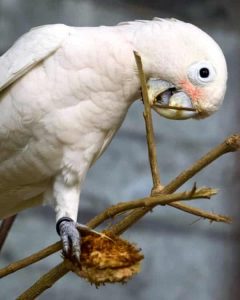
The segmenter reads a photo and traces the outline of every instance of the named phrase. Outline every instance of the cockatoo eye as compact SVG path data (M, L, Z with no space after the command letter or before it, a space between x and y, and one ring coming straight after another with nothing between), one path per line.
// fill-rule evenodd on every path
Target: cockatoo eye
M201 68L199 73L201 78L208 78L210 73L208 68Z
M206 61L202 61L194 64L189 67L188 73L188 77L190 81L194 84L199 85L204 85L214 80L216 76L216 72L213 66L210 62Z

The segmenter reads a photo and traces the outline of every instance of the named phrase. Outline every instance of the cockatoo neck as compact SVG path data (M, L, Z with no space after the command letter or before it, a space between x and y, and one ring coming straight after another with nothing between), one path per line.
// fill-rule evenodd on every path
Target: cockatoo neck
M139 26L135 26L133 21L133 24L129 24L123 25L116 27L117 32L120 34L123 39L123 46L121 50L121 54L119 57L119 63L123 66L125 75L124 83L129 94L127 95L128 101L133 102L141 97L140 90L140 82L137 68L134 56L134 51L137 51L140 55L142 59L144 71L147 79L151 77L159 77L166 80L170 80L172 78L166 78L166 74L168 74L167 69L172 67L167 65L168 57L168 47L159 48L154 50L152 46L154 43L154 35L150 25L144 23ZM161 58L160 65L155 63ZM158 56L155 60L153 56Z
M113 32L112 39L110 42L109 47L111 57L113 57L118 66L118 69L115 68L112 80L118 79L121 84L122 91L123 93L121 101L125 102L130 106L133 102L141 97L140 88L140 83L136 64L134 56L134 52L137 48L135 46L134 35L134 31L128 30L123 26L112 27Z

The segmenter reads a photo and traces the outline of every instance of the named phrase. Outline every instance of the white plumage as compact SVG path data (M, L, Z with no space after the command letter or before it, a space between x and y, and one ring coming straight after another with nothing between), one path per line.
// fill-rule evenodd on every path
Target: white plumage
M129 107L140 95L140 86L133 54L133 50L137 50L142 57L147 77L157 78L170 82L189 96L202 117L207 116L219 108L225 92L227 76L225 59L218 45L206 34L194 26L180 21L156 19L152 21L138 21L112 27L76 28L63 25L48 25L36 28L21 37L0 59L0 217L4 218L26 208L46 202L51 204L55 209L57 219L67 216L76 221L81 185L87 171L104 150L121 124ZM210 62L216 73L212 81L202 84L193 81L188 72L189 67L199 62Z

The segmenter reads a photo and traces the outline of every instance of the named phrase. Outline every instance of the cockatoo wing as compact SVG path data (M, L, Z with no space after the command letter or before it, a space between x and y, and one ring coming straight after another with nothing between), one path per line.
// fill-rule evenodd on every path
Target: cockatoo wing
M37 64L41 61L49 56L53 53L60 47L62 43L69 33L69 27L62 24L58 24L54 25L47 25L34 28L17 40L11 48L5 53L0 57L0 92L5 88L22 76L31 69Z
M45 177L43 181L41 177L33 175L35 183L27 184L22 185L20 174L17 174L15 170L19 170L18 165L22 160L22 177L29 181L29 176L27 171L36 160L33 156L29 142L29 133L24 129L11 108L7 109L9 101L9 99L5 99L5 106L1 107L1 111L4 115L1 120L0 137L0 170L0 218L3 218L27 207L36 205L41 199L40 195L45 191L48 186L48 181ZM0 57L0 102L4 98L5 94L1 92L24 75L42 61L50 56L59 49L70 33L70 27L60 24L47 25L34 28L19 38L9 50ZM14 142L18 135L22 139L21 146ZM5 178L7 173L9 174L9 181ZM26 162L26 157L28 157L28 162Z
M99 150L96 155L93 159L91 165L92 166L98 159L103 153L107 147L110 143L120 126L119 126L115 128L114 128L107 133L101 148Z

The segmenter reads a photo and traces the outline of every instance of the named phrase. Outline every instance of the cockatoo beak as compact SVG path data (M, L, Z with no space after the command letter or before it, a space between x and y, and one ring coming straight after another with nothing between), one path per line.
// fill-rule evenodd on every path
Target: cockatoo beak
M178 90L172 83L162 80L154 78L150 78L147 83L148 85L148 91L150 103L152 107L156 112L165 117L169 119L179 120L183 120L195 117L198 115L198 110L194 107L192 102L188 95L182 91Z

